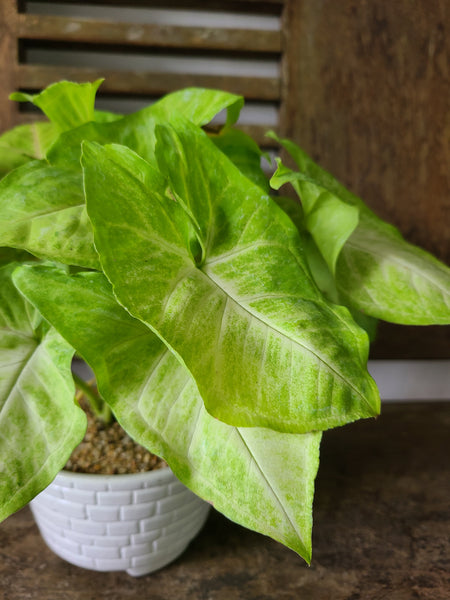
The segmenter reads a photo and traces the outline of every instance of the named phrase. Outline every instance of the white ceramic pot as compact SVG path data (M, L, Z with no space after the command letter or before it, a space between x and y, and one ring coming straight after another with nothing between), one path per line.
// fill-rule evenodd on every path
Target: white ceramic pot
M113 475L82 474L62 471L51 484L29 504L43 538L52 551L65 560L77 566L100 571L125 571L132 576L140 576L161 568L177 558L200 530L207 518L209 505L194 494L178 481L170 469L166 468L137 474Z

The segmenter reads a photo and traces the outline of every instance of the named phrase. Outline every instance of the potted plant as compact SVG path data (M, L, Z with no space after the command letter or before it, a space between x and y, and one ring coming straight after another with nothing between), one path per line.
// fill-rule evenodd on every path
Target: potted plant
M35 96L15 94L14 99L31 101L46 113L49 122L16 128L0 137L0 157L5 175L0 182L1 312L2 323L0 425L1 488L0 517L4 518L34 498L54 479L85 432L85 416L75 401L71 361L75 351L91 366L104 404L133 439L165 459L180 482L233 520L282 542L310 562L313 493L322 431L380 413L379 393L365 366L377 319L410 324L450 323L450 269L424 251L407 243L396 229L382 221L291 141L278 140L298 165L295 171L280 162L270 182L261 167L262 154L254 141L233 127L243 103L243 98L217 90L189 89L170 94L142 111L123 117L93 110L97 85L59 82ZM302 203L273 191L291 182ZM221 129L206 127L214 116L226 109L227 121Z

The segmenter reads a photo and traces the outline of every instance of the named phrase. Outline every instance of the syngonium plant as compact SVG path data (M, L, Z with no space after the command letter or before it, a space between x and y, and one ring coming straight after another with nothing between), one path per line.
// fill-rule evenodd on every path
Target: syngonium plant
M367 371L368 348L377 318L405 324L450 323L450 269L407 241L290 141L276 138L298 165L293 171L280 161L270 181L261 167L262 153L253 140L233 127L243 104L242 97L220 91L192 88L170 94L147 108L125 117L93 110L98 81L92 84L56 83L37 95L14 94L12 99L32 101L48 116L46 122L20 126L0 136L0 278L0 517L4 518L24 505L50 483L84 435L87 419L76 401L71 363L75 352L93 369L101 396L97 412L111 413L132 438L166 460L182 482L233 520L282 542L310 562L313 493L322 431L379 413L379 390ZM213 132L204 128L217 113L227 110L226 125ZM290 182L300 198L300 203L273 191Z

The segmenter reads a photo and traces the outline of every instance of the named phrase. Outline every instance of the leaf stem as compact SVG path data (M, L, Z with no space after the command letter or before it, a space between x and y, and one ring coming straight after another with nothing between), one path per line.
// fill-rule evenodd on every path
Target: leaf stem
M82 391L86 398L93 413L105 423L110 423L112 420L112 413L110 408L106 402L101 398L99 394L95 392L89 383L82 379L74 372L73 376L76 386Z

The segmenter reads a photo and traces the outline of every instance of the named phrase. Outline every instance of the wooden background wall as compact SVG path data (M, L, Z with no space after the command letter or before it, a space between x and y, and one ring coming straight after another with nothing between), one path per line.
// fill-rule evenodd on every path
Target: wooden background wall
M285 66L290 80L284 127L299 143L354 192L361 196L379 215L395 224L409 241L420 245L446 262L450 263L450 2L446 0L296 0L290 3L284 19L290 58ZM390 357L450 357L449 327L403 328L385 325L380 332L380 340L375 349L376 355Z
M280 108L279 133L291 137L354 192L361 196L379 215L395 224L409 241L420 245L448 263L450 258L450 2L445 0L277 0L181 1L167 0L165 6L179 6L216 10L257 11L283 15L281 35L269 34L271 55L279 55L282 76L276 80L254 82L248 78L240 82L234 77L231 91L245 93L249 98L278 102ZM15 15L16 0L0 0L0 130L21 117L10 110L7 95L28 81L34 85L39 72L20 64L17 46L20 35L30 37L42 35L30 22ZM379 340L374 349L374 356L389 358L450 358L450 328L381 326ZM237 49L229 37L217 51L236 55ZM149 92L155 79L138 77L137 81ZM129 5L161 5L161 2L135 1ZM147 39L143 44L150 49L158 42ZM264 54L264 48L257 44L251 51ZM211 52L204 35L202 43L205 52ZM45 69L41 72L49 75L62 71ZM209 40L219 39L216 34L209 32ZM220 82L226 89L228 80L221 78ZM107 0L95 0L100 4L108 4ZM254 33L250 38L257 41Z

